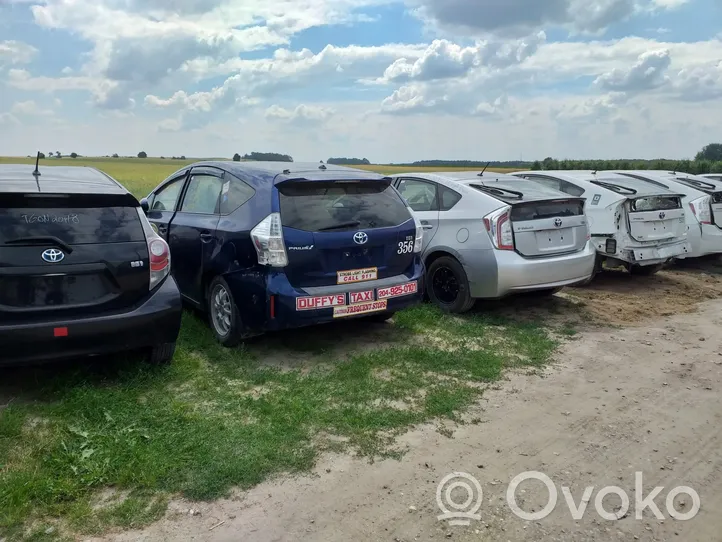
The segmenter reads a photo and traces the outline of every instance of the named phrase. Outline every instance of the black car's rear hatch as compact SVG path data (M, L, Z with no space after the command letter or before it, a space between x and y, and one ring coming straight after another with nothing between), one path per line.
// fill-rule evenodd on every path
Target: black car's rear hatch
M507 183L470 184L474 188L493 196L511 206L510 220L514 234L514 244L517 251L524 256L533 257L553 256L582 250L586 245L588 232L584 208L584 198L575 198L540 186L530 181L521 180Z
M137 201L130 195L54 194L3 194L0 202L0 320L18 322L40 317L46 318L93 314L121 309L133 305L149 293L149 257L145 235L137 208Z

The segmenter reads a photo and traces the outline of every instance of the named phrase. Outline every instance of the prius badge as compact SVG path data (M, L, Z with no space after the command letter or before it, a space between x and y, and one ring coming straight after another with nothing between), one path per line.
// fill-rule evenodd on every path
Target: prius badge
M42 252L41 256L44 261L50 263L58 263L65 259L65 255L63 251L57 249L51 248L46 250Z

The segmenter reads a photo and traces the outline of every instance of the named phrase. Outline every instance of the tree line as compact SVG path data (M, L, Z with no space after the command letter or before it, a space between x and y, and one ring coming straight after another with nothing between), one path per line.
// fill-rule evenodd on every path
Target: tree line
M242 156L238 153L235 153L232 160L237 162L242 160L247 161L282 162L294 162L293 158L289 155L285 154L266 152L251 152Z

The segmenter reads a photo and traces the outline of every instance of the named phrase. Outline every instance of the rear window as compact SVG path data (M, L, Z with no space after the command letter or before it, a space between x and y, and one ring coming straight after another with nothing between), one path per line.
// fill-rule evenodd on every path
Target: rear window
M523 203L514 205L511 212L511 220L517 222L543 219L555 217L574 216L579 216L583 214L584 210L584 205L582 201L576 200L568 201L548 201Z
M114 243L140 241L145 240L144 231L136 208L130 207L74 208L24 208L0 208L0 244L25 238L54 236L69 244Z
M408 221L411 217L406 205L389 183L382 181L345 181L341 182L285 182L278 185L282 222L284 226L307 231L343 231L347 230L392 227Z
M644 197L635 199L631 201L631 210L637 212L664 210L668 210L681 208L681 200L677 197L671 197L654 196L650 197Z

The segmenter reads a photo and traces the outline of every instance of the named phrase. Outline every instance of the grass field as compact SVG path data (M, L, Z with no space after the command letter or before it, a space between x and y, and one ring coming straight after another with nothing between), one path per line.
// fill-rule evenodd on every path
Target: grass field
M511 368L535 371L548 361L560 338L571 330L512 320L493 310L456 317L447 316L426 304L396 315L393 324L373 324L359 320L264 336L233 350L218 347L200 315L186 312L174 362L169 367L150 367L136 355L32 368L3 369L0 381L0 540L51 541L144 525L163 517L168 501L180 495L199 500L218 498L235 488L248 488L272 476L308 471L322 452L351 452L368 459L404 456L394 438L418 423L434 423L441 434L452 437L454 423L481 423L463 414L491 384ZM184 163L170 160L64 160L52 163L93 165L110 173L140 197Z
M152 158L141 159L137 158L79 158L45 159L41 161L41 167L60 165L66 166L70 165L95 167L104 171L122 183L138 197L144 197L161 181L182 167L195 161L195 159L179 160ZM410 171L475 171L479 169L461 168L412 168L396 166L370 165L357 168L387 174L403 173ZM27 158L0 157L0 163L35 163L35 159ZM507 172L514 170L489 168L488 171Z

